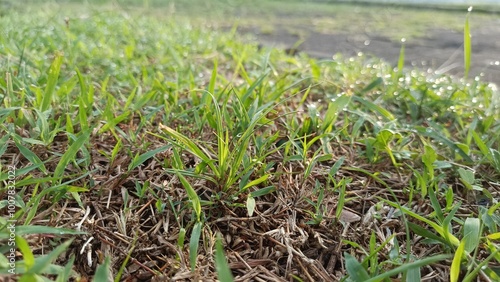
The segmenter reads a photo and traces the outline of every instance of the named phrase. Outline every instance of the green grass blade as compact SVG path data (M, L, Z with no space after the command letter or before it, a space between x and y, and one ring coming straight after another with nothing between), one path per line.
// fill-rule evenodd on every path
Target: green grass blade
M430 189L428 189L430 201L431 201L431 205L435 211L438 222L444 222L445 217L442 211L442 208L436 196L434 191L434 187L430 187Z
M464 236L462 240L463 241L465 241L465 246L464 248L467 253L471 253L473 251L479 246L480 240L480 230L481 230L479 218L468 218L465 220L464 227Z
M199 197L196 192L191 185L183 175L179 173L176 174L179 178L186 191L191 202L197 218L198 223L199 222L201 218L201 203Z
M136 246L136 244L138 237L137 232L134 237L134 239L128 251L127 255L125 259L121 265L120 268L115 276L114 282L118 282L121 281L121 278L126 267Z
M199 242L201 235L202 228L203 224L200 222L196 222L192 230L192 231L189 244L190 254L190 262L191 270L194 271L196 266L197 256L199 244Z
M329 175L332 177L334 177L342 165L345 160L345 156L342 156L336 161L329 171Z
M265 181L269 178L269 176L271 175L267 174L263 176L250 182L244 186L241 190L242 191L244 191L249 188L253 186L256 186Z
M461 264L462 258L464 254L464 250L466 243L465 241L462 241L456 251L451 265L450 272L450 282L457 282L458 280L461 268Z
M67 250L71 243L72 243L73 239L71 239L67 241L56 247L53 251L46 255L39 257L36 259L34 265L26 272L29 274L37 274L44 273L45 269L54 261L56 260L58 256Z
M170 148L172 146L170 145L166 145L153 150L152 150L135 157L134 158L130 164L129 163L128 171L130 171L134 169L145 162L146 161L157 154L166 150Z
M468 76L469 71L471 63L471 54L472 50L471 43L471 37L469 21L471 10L472 12L472 7L470 7L467 14L465 21L464 28L464 77L467 78Z
M39 167L42 172L47 173L47 170L44 164L37 155L27 148L20 143L16 141L15 140L15 144L16 146L19 150L22 155L34 165L38 167Z
M474 268L472 272L467 275L462 281L463 282L472 282L479 272L479 271L483 270L483 266L484 267L498 254L500 250L498 249L497 249L494 251L485 259ZM494 279L496 280L490 280L493 281L498 281L498 279ZM498 278L498 275L497 277L494 278Z
M2 157L5 152L6 151L8 146L7 141L8 140L10 136L8 135L6 135L1 138L0 139L0 144L3 144L1 145L0 146L0 157Z
M400 55L399 56L397 68L398 70L398 77L402 77L401 76L403 72L404 65L405 59L405 39L401 39L402 43L400 51Z
M421 268L419 267L415 267L410 269L409 269L406 274L406 282L421 282Z
M96 282L103 282L112 281L111 273L110 268L111 263L109 257L106 257L104 263L98 266L95 273L93 281Z
M75 255L71 255L70 259L66 264L63 271L57 276L56 281L57 282L63 282L70 281L71 273L72 275L72 268L74 264L75 259Z
M250 195L255 198L258 197L272 193L272 192L276 191L276 187L274 186L270 186L260 189L251 192Z
M395 118L390 112L380 106L375 104L372 102L357 96L353 96L355 97L352 97L352 100L360 103L370 110L381 115L387 121L393 121Z
M47 83L41 103L39 109L42 112L48 110L51 104L55 90L56 85L58 80L63 58L63 55L60 53L56 53L54 60L48 71L48 78Z
M414 268L419 268L434 263L445 260L451 257L449 256L451 255L438 255L434 256L428 257L427 258L404 264L398 267L385 272L375 277L365 280L363 281L366 282L377 282L382 281L389 278L393 276L410 270Z
M214 63L212 71L211 76L208 87L208 92L212 94L212 96L215 92L215 86L217 78L217 60L215 60Z
M367 281L370 277L366 270L361 263L358 262L357 259L348 253L344 253L345 261L345 266L350 279L356 282L363 282Z
M54 172L54 177L60 178L62 176L67 165L73 160L77 153L87 141L89 139L90 135L90 129L81 133L80 135L66 151L61 158Z
M23 237L15 235L15 242L19 250L21 251L25 265L28 270L34 265L35 261L35 259L31 250L30 247L27 242Z
M182 134L167 126L160 124L159 126L161 130L162 130L171 137L177 140L175 144L187 150L197 157L201 159L203 162L207 163L217 176L219 176L217 173L218 171L214 165L212 159L208 157L208 155L203 152L200 147L188 138Z
M216 242L215 259L215 264L218 280L224 282L230 282L234 281L234 278L227 262L223 249L221 236L222 235L218 234Z
M408 225L411 230L412 231L416 234L428 239L434 240L442 243L444 244L448 243L441 237L440 237L434 233L433 233L427 229L424 228L418 225L411 222L408 222Z
M453 234L449 234L447 231L445 232L443 227L420 215L412 211L405 207L399 206L396 204L391 202L384 199L380 199L383 201L392 206L396 208L401 208L403 212L411 216L416 219L421 221L427 224L433 228L435 230L444 238L454 246L458 246L460 242Z
M72 235L76 235L87 234L84 232L78 231L72 230L74 229L57 228L45 226L35 225L30 225L24 226L25 225L16 227L16 235L20 236L32 234L41 234ZM4 233L0 233L0 239L8 239L8 234Z
M431 128L416 127L418 128L416 128L419 134L429 137L444 144L448 146L452 152L457 152L465 161L469 163L473 163L472 159L458 146L449 139L444 136L439 130L434 130ZM429 122L433 127L436 127L436 124Z

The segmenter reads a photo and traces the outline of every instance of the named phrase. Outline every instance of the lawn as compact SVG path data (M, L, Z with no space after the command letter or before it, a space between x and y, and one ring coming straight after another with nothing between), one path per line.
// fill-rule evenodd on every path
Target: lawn
M21 4L11 1L0 2L0 121L0 210L0 274L22 281L464 281L500 281L500 203L500 97L496 86L473 79L446 76L405 67L403 49L397 67L367 55L347 59L340 54L326 60L312 59L305 54L289 55L283 50L266 48L238 34L230 19L234 10L256 12L260 9L248 6L246 11L230 1L166 3L144 0L129 6L112 1L104 4L71 1ZM465 12L458 20L467 27Z

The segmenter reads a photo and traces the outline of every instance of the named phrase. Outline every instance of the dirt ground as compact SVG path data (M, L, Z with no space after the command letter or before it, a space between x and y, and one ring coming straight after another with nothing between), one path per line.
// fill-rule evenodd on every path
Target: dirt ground
M373 55L396 65L398 60L401 48L401 42L393 40L383 35L366 33L353 33L337 32L323 33L316 31L312 26L302 25L293 27L277 24L272 31L262 31L259 27L247 28L240 28L240 32L246 34L250 33L255 35L256 39L263 45L288 49L302 42L296 49L318 58L330 58L337 53L341 53L347 56L355 56L359 51L367 55ZM433 28L423 36L407 40L405 55L406 67L415 67L433 71L455 75L462 77L464 72L463 45L464 38L463 33L452 29ZM500 86L500 15L497 20L470 31L472 35L472 55L471 68L469 74L470 79L480 75L482 81L493 82Z

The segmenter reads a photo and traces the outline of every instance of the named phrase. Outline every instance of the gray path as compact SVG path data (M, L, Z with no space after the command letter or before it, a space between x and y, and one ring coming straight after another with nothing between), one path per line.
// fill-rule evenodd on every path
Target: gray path
M342 33L332 34L323 34L315 31L308 27L300 27L305 35L304 41L297 49L319 58L331 58L334 53L342 53L347 56L353 56L360 52L377 56L391 63L396 64L400 53L401 43L392 41L382 36L366 34L346 34ZM426 37L406 41L406 65L426 69L431 69L440 72L459 76L463 76L464 71L463 54L463 34L455 31L442 29L430 30ZM469 79L481 74L481 80L495 83L500 86L500 22L472 31L472 61ZM301 39L295 34L291 34L285 26L276 26L272 33L262 33L256 28L243 30L244 33L254 33L262 44L269 46L290 48Z

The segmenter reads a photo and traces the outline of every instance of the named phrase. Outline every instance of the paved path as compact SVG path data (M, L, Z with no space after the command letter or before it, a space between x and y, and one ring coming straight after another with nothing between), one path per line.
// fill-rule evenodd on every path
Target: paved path
M245 33L254 33L259 41L265 45L286 48L290 48L300 40L305 40L297 49L319 58L331 58L333 54L340 52L347 56L353 56L360 52L377 56L391 63L396 64L400 54L401 43L379 35L338 33L334 34L324 34L316 31L311 27L306 26L294 27L301 29L303 35L300 39L296 32L290 33L289 26L276 25L272 32L262 32L257 28L241 30ZM405 58L407 67L412 66L460 76L464 74L463 59L463 33L451 30L441 29L429 30L427 36L409 40L406 43ZM481 80L495 83L500 86L500 20L472 31L472 59L469 79L482 74Z

